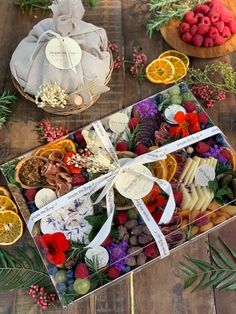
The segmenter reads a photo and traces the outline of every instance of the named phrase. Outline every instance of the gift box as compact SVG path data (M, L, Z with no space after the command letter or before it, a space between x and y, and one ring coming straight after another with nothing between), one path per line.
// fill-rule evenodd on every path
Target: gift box
M92 293L100 287L121 279L159 259L166 257L175 249L234 219L236 212L236 154L221 131L211 120L183 82L155 95L154 95L90 125L76 131L67 136L45 145L1 166L2 171L8 181L10 189L39 251L63 306L67 305ZM14 168L14 177L7 176L9 167Z

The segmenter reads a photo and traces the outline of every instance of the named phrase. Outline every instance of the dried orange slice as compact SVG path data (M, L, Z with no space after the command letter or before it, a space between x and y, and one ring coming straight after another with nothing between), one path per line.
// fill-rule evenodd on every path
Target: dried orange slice
M156 59L150 63L146 68L146 76L149 81L153 83L164 83L173 79L175 74L175 70L173 65L169 60L165 59Z
M16 205L9 197L5 196L0 196L0 212L2 211L9 210L7 211L12 211L16 213L18 213L18 209Z
M56 152L62 152L63 154L63 150L56 149L52 148L49 149L45 148L46 149L42 149L35 152L35 155L38 156L44 157L47 158L53 153Z
M14 212L7 210L0 212L0 245L10 245L14 243L22 236L23 232L23 223L20 217Z
M165 160L160 160L155 163L154 170L155 175L157 178L166 180L167 178L168 173L167 169L166 162Z
M229 159L231 166L232 164L233 171L236 171L236 154L234 150L229 147L223 147L224 149L230 153L230 157Z
M6 197L11 198L11 194L9 190L3 186L0 186L0 196L8 196Z
M63 152L64 153L69 152L71 151L76 153L76 148L75 144L72 140L65 138L61 138L63 139L59 139L42 147L35 151L34 155L38 156L42 156L42 154L43 154L45 158L45 152L49 150L50 151L49 154L53 152L51 151L56 151L58 150Z
M187 72L187 68L181 59L180 59L176 57L169 56L159 60L168 60L173 65L174 69L174 77L165 82L165 84L168 84L179 81L181 79L186 76Z
M171 181L173 178L177 169L177 163L176 159L170 154L167 154L167 159L165 160L167 169L167 181Z
M190 63L190 61L187 55L183 53L176 50L169 50L164 52L159 56L159 60L160 59L167 57L176 57L180 59L184 64L186 68L188 68Z

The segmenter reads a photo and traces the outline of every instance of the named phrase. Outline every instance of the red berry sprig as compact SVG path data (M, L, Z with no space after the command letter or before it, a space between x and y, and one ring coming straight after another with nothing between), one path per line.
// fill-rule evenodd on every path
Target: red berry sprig
M27 290L27 294L31 295L36 303L39 305L42 310L44 310L48 308L48 306L53 305L56 300L57 299L56 294L51 293L51 294L46 293L43 287L39 287L38 285L32 285L28 291Z
M68 130L63 128L64 127L56 127L56 128L52 126L50 121L48 120L43 120L37 125L36 130L39 131L43 138L43 140L46 140L47 142L51 142L67 134L68 134L69 131Z
M205 101L207 108L211 108L215 106L216 101L220 101L225 100L226 96L226 94L224 90L215 91L213 87L206 85L193 85L191 88L191 90L196 97L201 99L201 100Z

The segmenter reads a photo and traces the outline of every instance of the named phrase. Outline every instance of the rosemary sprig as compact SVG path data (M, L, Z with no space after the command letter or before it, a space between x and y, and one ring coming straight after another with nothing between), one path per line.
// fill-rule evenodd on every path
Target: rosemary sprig
M203 0L185 0L181 1L177 0L151 0L149 4L149 8L151 13L151 15L150 19L147 24L147 31L150 37L151 37L154 31L158 31L161 27L165 25L171 20L174 18L177 19L182 19L185 13L189 11L195 7L197 3L201 3L205 1Z
M98 2L98 0L89 0L89 5L92 7L96 6Z
M207 85L211 87L216 91L224 90L226 92L230 92L236 94L236 73L232 67L228 64L221 62L217 62L210 64L206 65L205 69L193 68L189 68L188 72L188 76L186 80L188 85L192 86L193 85Z
M48 9L49 5L51 5L52 1L50 0L16 0L15 4L20 6L23 10L41 9Z
M136 139L138 134L140 131L140 125L137 125L135 129L131 132L131 130L129 129L126 130L126 132L128 148L129 151L133 151L135 147L136 143Z
M21 159L16 159L12 161L10 161L1 168L1 169L7 180L9 184L17 185L18 184L15 179L15 177L16 167L20 160Z
M96 256L92 259L85 259L85 261L88 267L91 274L89 278L91 282L91 289L95 289L95 288L103 285L109 282L110 281L107 274L102 271L99 266L99 264L98 257Z
M9 105L15 103L16 99L17 99L15 95L11 94L10 91L4 91L0 97L0 126L6 122L7 118L7 117L11 112Z

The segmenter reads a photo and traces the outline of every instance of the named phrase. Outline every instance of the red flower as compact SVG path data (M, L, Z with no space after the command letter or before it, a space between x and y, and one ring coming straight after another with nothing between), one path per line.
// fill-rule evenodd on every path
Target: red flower
M180 126L172 127L169 129L169 133L172 138L173 137L182 138L194 133L201 131L199 120L197 113L191 112L193 113L189 113L183 114L185 113L179 111L175 114L174 119L179 125Z
M164 196L162 195L160 195L160 188L156 185L154 185L151 191L148 195L143 198L143 200L146 206L151 213L154 212L157 207L160 207L164 205L166 201Z
M41 245L45 250L46 254L45 252L47 258L49 262L55 265L59 265L64 263L66 259L66 256L64 252L68 250L70 246L70 242L68 241L63 233L59 232L52 234L45 234L39 237L39 241Z

